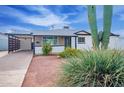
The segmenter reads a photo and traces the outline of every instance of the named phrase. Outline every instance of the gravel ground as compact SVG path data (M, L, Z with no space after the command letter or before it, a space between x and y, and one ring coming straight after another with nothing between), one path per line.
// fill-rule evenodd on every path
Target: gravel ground
M57 56L37 56L33 58L28 70L23 83L22 86L23 87L54 87L56 83L58 75L58 73L60 70L61 59L57 58Z

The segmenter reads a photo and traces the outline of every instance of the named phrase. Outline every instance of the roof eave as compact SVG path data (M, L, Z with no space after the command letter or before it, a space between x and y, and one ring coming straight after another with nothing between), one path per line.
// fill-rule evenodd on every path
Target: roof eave
M44 35L38 34L32 34L35 36L78 36L76 35L46 35L48 34Z

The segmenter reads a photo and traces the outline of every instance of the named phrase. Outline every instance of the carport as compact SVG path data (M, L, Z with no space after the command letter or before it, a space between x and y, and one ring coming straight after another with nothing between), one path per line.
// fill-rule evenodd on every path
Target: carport
M8 34L8 52L22 51L30 51L34 48L32 46L33 42L33 38L32 34Z

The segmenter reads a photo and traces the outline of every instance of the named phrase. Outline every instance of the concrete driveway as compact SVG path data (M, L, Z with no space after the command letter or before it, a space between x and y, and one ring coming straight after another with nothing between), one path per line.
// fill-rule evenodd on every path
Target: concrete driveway
M8 51L0 51L0 58L4 56L8 55Z
M21 51L22 52L13 53L6 56L0 58L0 87L19 87L21 86L23 81L28 68L30 63L32 59L33 53L28 51L27 52Z

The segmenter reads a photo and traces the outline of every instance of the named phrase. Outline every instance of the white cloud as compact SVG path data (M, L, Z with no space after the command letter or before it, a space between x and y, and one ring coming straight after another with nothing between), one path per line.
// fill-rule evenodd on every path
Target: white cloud
M124 6L114 6L113 13L115 15L117 15L119 20L124 20L124 11L123 13L124 9Z
M65 15L61 17L55 14L46 8L42 6L25 6L25 8L35 11L37 11L37 12L41 14L39 15L34 15L36 16L32 15L34 16L30 15L27 15L23 13L23 12L16 9L10 7L4 6L5 7L1 7L5 9L5 11L0 12L3 14L4 14L16 17L23 22L33 24L33 25L46 26L56 25L60 24L58 25L65 24L69 24L71 23L66 21L67 15Z
M27 9L31 11L34 11L39 13L39 15L29 15L28 13L28 15L21 11L17 10L17 9L6 6L0 6L0 8L4 8L4 11L1 11L2 14L7 14L5 15L13 16L17 18L21 21L25 23L29 23L34 25L43 26L47 27L53 25L61 26L66 25L70 25L72 23L79 23L88 24L87 6L78 6L77 9L78 12L64 14L58 15L54 13L45 7L43 6L23 6ZM97 20L102 19L103 17L103 6L97 6ZM114 6L114 10L113 13L116 14L120 14L120 12L124 10L124 6ZM76 17L75 19L68 21L67 20L68 17L72 15L75 15ZM124 14L121 14L120 16L120 20L124 20ZM84 9L85 7L85 11Z
M113 12L114 14L119 13L123 11L124 11L124 6L121 5L117 6L119 5L115 5L113 8Z
M46 26L57 25L70 24L70 22L67 22L66 19L70 14L66 15L63 15L62 17L55 14L53 12L46 8L42 6L29 6L31 7L26 7L27 9L34 10L41 14L40 16L30 16L27 18L26 16L25 19L23 19L32 24L43 26Z
M1 14L4 14L10 16L16 17L20 19L21 19L26 16L25 15L22 11L21 13L20 11L10 7L6 6L0 6L0 8L4 10L5 11L0 11Z
M124 14L120 14L119 16L120 18L118 19L123 20L124 20Z
M23 33L21 32L27 33L25 32L30 33L32 29L27 28L18 26L9 25L7 26L0 26L0 32L13 33Z
M77 19L71 22L78 23L82 22L86 24L87 22L88 24L88 15L87 6L79 6L77 7L79 11L79 13L77 15ZM96 9L96 14L97 16L96 15L97 20L98 20L103 18L103 6L97 6ZM87 10L82 11L83 9L84 8Z
M23 6L27 9L33 11L37 11L38 13L46 15L52 13L51 11L43 6L38 5L36 6L32 5L34 6Z
M59 17L53 14L50 14L44 17L38 16L31 16L27 18L27 17L24 18L24 22L26 22L32 24L41 26L45 26L58 25L59 24L60 25L65 24L69 24L69 22L66 22L64 18Z
M39 13L39 15L28 15L21 11L17 10L17 9L6 6L0 6L0 8L4 8L4 11L1 11L2 14L7 14L5 15L13 16L17 18L21 21L25 23L29 23L34 25L43 26L47 27L53 25L57 25L57 28L59 24L61 26L66 25L70 25L72 23L78 23L82 22L85 23L89 22L86 20L88 19L87 16L87 11L83 11L82 13L82 8L83 10L84 6L78 6L77 9L78 12L76 13L69 13L58 15L54 14L53 12L43 6L23 6L26 8L31 11L35 11ZM76 18L70 21L65 20L70 16L75 14ZM85 7L86 9L86 6Z

